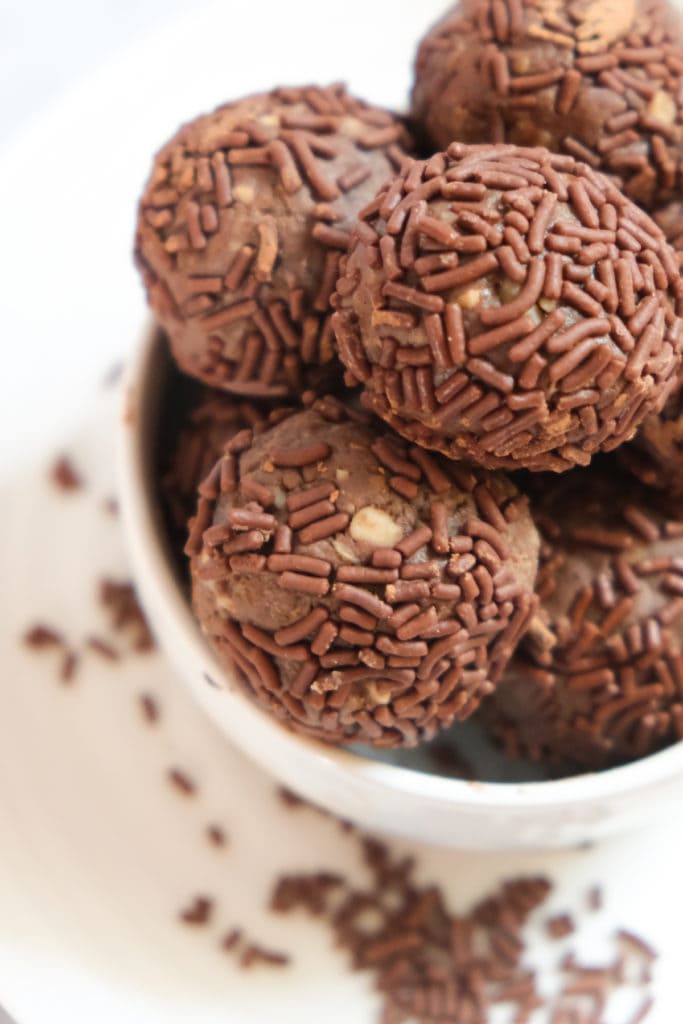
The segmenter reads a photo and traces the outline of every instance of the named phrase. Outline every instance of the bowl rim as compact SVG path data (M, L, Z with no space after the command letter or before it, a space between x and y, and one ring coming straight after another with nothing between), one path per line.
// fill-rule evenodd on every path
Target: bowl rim
M140 400L154 371L161 345L166 345L159 324L149 316L127 366L122 386L123 404L118 429L119 494L128 543L149 566L147 585L152 588L156 605L163 609L165 620L175 624L176 639L190 649L197 665L207 666L210 674L222 680L221 689L226 689L250 717L258 716L260 733L273 739L283 749L305 749L313 759L333 763L337 769L361 782L365 779L397 795L409 793L445 806L465 806L488 810L499 808L533 811L542 806L573 805L603 800L625 799L639 791L683 777L683 739L663 750L624 765L553 780L518 782L493 782L452 778L370 759L341 747L295 733L253 703L233 682L207 646L180 587L159 534L157 517L152 500L153 491L144 471L145 460L144 417Z

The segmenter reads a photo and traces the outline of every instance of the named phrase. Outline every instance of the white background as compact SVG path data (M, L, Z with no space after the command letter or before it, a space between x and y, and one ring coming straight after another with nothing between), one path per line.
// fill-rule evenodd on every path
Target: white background
M437 0L386 3L373 0L291 0L273 4L229 0L197 9L182 0L53 0L34 3L0 0L0 353L0 478L3 484L26 463L44 459L48 444L79 422L108 361L130 350L145 307L130 256L136 196L154 152L180 121L235 94L287 81L346 77L355 89L378 103L401 104L408 90L415 41L445 4ZM620 904L614 911L617 921L640 928L657 941L678 932L681 898L678 876L680 833L671 822L671 831L622 841L594 853L555 855L552 864L569 881L609 877ZM37 844L22 850L20 830L11 827L0 842L0 897L12 896L15 916L30 937L36 924L14 880L30 876L31 858L48 854ZM88 989L66 952L76 947L86 960L93 950L65 942L57 908L41 933L61 936L65 962L49 983L64 995L57 1011L31 1018L45 1024L68 1018L77 990L95 1011L103 974L95 974ZM80 707L77 715L53 693L48 703L56 728L73 729L73 743L61 768L69 779L82 776L83 735L95 746L89 715L110 713L109 706ZM131 879L101 857L113 844L115 819L94 836L92 861L126 911L125 887L139 876L151 905L157 899L166 914L166 891L152 889L139 864L130 863ZM425 859L435 878L482 886L499 868L497 860L435 853ZM22 805L21 782L8 794L9 771L0 771L0 810L11 824L12 795L27 822L26 835L50 830L38 803ZM207 1002L213 991L213 960L183 948L178 962L160 965L174 972L177 982L206 980ZM111 781L111 799L132 791L134 781L118 774L120 754L115 737L108 736L94 775ZM204 738L204 722L192 720L193 740L185 745L212 771L224 756L226 774L236 756ZM64 872L80 880L80 820L77 805L62 836ZM339 972L340 962L329 959L322 974L349 998L367 999L362 980ZM83 892L81 911L93 937L103 927L98 904L109 895L94 884ZM36 779L35 793L45 793L51 766L34 759L29 739L24 753L33 772L16 771L16 780ZM15 979L22 968L38 988L43 980L28 949L16 944ZM664 1007L674 1008L678 972L669 942ZM15 554L4 566L0 560L0 597L7 598L17 581L6 574L10 561L18 578L23 569ZM27 690L21 697L44 729L46 746L51 733L42 717L41 694ZM168 1011L127 1016L124 990L117 1021L169 1021ZM218 1001L200 1020L233 1020ZM143 786L133 809L143 821L148 810ZM364 30L351 43L348 19L363 20ZM128 938L122 925L114 948L123 957ZM286 1019L309 1024L306 1007ZM121 729L137 736L121 706ZM519 855L500 870L522 870ZM662 1012L652 1024L679 1024ZM0 920L5 954L12 945ZM168 922L160 916L153 924L160 934ZM102 1012L72 1020L105 1020ZM42 888L49 894L49 869L45 869ZM183 706L178 733L188 727ZM392 40L392 55L384 51L388 31ZM321 934L311 927L309 949ZM7 907L0 904L0 916L9 921ZM380 59L394 70L385 77ZM118 714L113 695L102 689ZM152 758L146 744L139 755ZM11 607L18 629L22 620ZM264 793L272 784L258 781Z
M20 133L30 119L62 92L121 47L182 11L191 9L193 5L184 0L42 0L38 2L14 2L3 0L0 6L0 148Z

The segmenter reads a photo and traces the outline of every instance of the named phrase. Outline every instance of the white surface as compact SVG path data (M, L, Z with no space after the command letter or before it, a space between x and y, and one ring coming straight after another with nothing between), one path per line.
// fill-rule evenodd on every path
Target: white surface
M0 148L19 132L28 118L39 111L50 98L98 66L101 61L121 46L178 12L188 8L188 0L60 0L59 4L48 0L34 0L30 3L5 3L0 6Z
M414 39L442 3L349 2L342 7L299 2L263 8L223 2L159 31L153 42L138 42L25 129L20 143L0 160L3 207L0 270L4 368L0 406L0 499L4 521L0 545L0 688L0 1001L20 1024L187 1024L351 1024L371 1024L377 1017L367 978L350 974L321 926L298 917L274 918L263 911L274 872L327 866L356 870L356 849L334 826L307 811L286 815L273 797L273 784L233 751L198 712L159 657L129 660L114 670L90 657L71 691L58 687L52 655L30 656L17 643L22 631L39 617L50 620L76 638L103 625L92 599L95 577L103 570L127 576L118 527L102 513L100 499L111 492L113 413L103 408L98 381L113 359L128 351L142 319L142 299L130 262L134 199L149 166L150 153L181 120L235 92L304 76L331 79L344 75L353 53L352 85L376 101L398 102L407 86ZM555 905L564 909L597 880L608 883L608 913L592 920L586 943L595 946L616 922L641 930L662 950L652 1024L676 1024L680 1017L681 825L674 815L666 826L588 851L539 856L458 854L398 844L420 854L420 877L443 884L455 906L465 905L504 874L550 870L561 883ZM297 965L289 971L239 974L215 947L220 928L237 922L263 943L292 951ZM86 496L56 497L44 480L48 455L78 434L71 446L91 485ZM200 890L219 897L218 919L206 933L183 929L174 922L176 911ZM163 695L164 721L156 733L142 725L133 700L141 688ZM199 800L183 801L163 779L171 763L185 767L202 784ZM224 824L234 839L224 854L208 848L200 831L210 819ZM313 10L315 27L332 43L312 48L301 34L302 12ZM348 25L362 12L366 30L351 42ZM377 42L390 30L395 42L390 52ZM270 35L254 57L265 23Z
M0 1000L21 1024L187 1024L313 1024L376 1024L377 1006L368 977L349 974L345 956L333 950L328 929L301 916L274 917L265 910L272 882L279 872L331 869L361 877L356 842L311 810L285 811L275 796L274 784L227 744L174 679L171 668L158 655L130 656L114 667L87 653L71 688L58 684L54 652L28 653L18 639L38 619L56 625L76 644L92 631L108 636L106 621L93 598L98 577L105 573L124 580L128 574L119 524L101 507L112 488L113 402L93 385L99 411L85 419L75 437L53 439L70 451L89 484L87 492L62 496L49 483L44 462L17 474L4 474L0 494L5 519L0 550L2 570L2 713L0 717ZM587 887L599 880L607 886L607 913L585 917L578 950L602 957L609 932L620 923L643 932L663 953L655 975L658 1001L652 1024L674 1024L679 1018L680 854L683 824L673 818L666 826L592 849L543 855L458 853L397 841L394 849L418 856L420 880L442 884L454 907L464 907L505 877L519 873L548 872L559 884L552 908L582 907ZM260 942L294 955L292 968L241 973L217 948L218 937L236 923ZM216 922L205 930L178 925L176 913L200 892L217 898ZM159 697L163 717L155 730L143 724L135 699L142 689ZM197 799L184 799L164 779L170 766L182 767L200 786ZM232 838L224 852L209 847L202 833L209 821L221 824ZM562 947L554 945L532 959L556 961ZM613 1016L604 1024L623 1024L624 1016Z

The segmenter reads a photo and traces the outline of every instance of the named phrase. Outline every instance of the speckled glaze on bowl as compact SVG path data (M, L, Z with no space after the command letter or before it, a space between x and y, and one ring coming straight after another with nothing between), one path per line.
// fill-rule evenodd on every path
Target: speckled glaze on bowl
M121 508L136 584L150 623L170 665L223 734L279 782L317 805L364 828L453 847L495 850L578 846L639 827L671 811L683 796L683 742L629 765L553 781L515 782L474 782L432 774L405 764L420 763L419 751L403 753L401 766L377 760L366 752L356 753L298 736L252 704L216 660L200 632L173 567L154 487L154 451L159 415L169 368L165 342L154 324L147 325L125 380L118 449Z

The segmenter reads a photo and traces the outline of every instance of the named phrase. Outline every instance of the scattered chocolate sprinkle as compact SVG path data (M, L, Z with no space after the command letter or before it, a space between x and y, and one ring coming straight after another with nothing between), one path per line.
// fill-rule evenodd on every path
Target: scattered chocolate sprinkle
M222 848L227 845L228 839L225 832L221 826L214 824L209 824L206 828L206 835L210 844L217 848Z
M243 969L249 969L253 967L264 966L277 968L287 966L291 961L291 956L284 952L270 949L261 944L247 938L241 928L235 927L223 935L219 944L222 951L238 956L238 965Z
M303 806L307 806L307 802L302 798L292 791L285 787L279 787L277 790L277 795L283 804L290 809Z
M197 787L194 781L183 771L177 768L172 768L167 771L167 777L172 786L181 794L187 797L194 796L197 791Z
M218 943L220 950L237 956L240 967L245 970L255 967L285 967L291 963L291 955L280 950L270 949L260 943L248 938L242 928L234 927L222 935ZM194 896L178 915L179 920L185 925L206 926L210 924L215 908L215 901L207 896Z
M66 685L72 682L77 672L79 663L79 656L73 649L64 649L59 673L60 681Z
M108 578L102 578L98 584L99 601L109 613L112 626L116 632L130 632L133 649L141 654L151 651L155 648L155 642L147 624L145 616L138 602L134 586L131 582L121 582Z
M131 584L120 584L108 579L100 581L99 588L100 601L111 612L114 629L132 629L133 648L141 653L152 649L153 642ZM66 639L62 633L45 624L38 624L28 629L23 638L23 642L32 649L58 648L62 655L59 671L59 680L66 684L72 682L78 668L80 658L78 652ZM114 646L102 637L93 634L86 637L83 642L86 649L109 662L119 661L121 656ZM152 718L149 707L145 713Z
M50 476L53 483L56 487L63 491L74 491L82 489L85 485L82 476L76 469L69 455L61 455L54 462L50 470Z
M625 987L649 985L648 978L631 983L625 979L623 959L618 955L612 964L582 965L571 952L561 962L557 995L541 992L535 970L527 964L529 953L525 927L529 918L547 899L551 886L544 878L522 878L507 881L462 916L450 912L438 886L417 884L413 858L398 858L376 839L361 837L364 859L371 876L370 884L362 889L341 876L319 873L281 876L273 887L271 910L282 914L302 909L327 923L338 945L349 953L353 970L372 970L375 987L382 997L381 1024L486 1024L493 1019L524 1023L539 1009L550 1024L599 1024L609 995ZM640 1021L653 1002L647 994L632 1020ZM642 959L643 951L636 942L634 956ZM504 1003L508 1016L497 1014ZM567 915L561 915L565 936Z
M179 912L179 919L185 924L202 926L209 923L214 907L213 902L209 897L199 895L195 897L190 904Z
M220 945L225 952L232 952L242 939L242 933L241 929L233 928L222 937Z
M87 637L85 641L86 647L106 661L115 662L120 661L120 656L117 650L110 644L99 636L93 635Z
M72 682L78 669L79 657L77 653L70 645L62 633L50 626L40 623L27 630L22 639L24 644L31 650L38 651L53 649L60 651L61 655L58 677L60 682L66 685Z
M261 966L280 967L287 966L291 961L290 955L280 951L270 950L263 946L254 943L250 943L242 950L239 961L240 965L243 969L248 969L255 966Z
M33 626L24 634L23 641L25 645L33 649L38 650L51 647L61 647L65 644L64 635L51 627L41 623Z
M141 693L138 699L140 709L144 719L148 724L153 725L159 721L160 715L160 709L158 701L154 696L148 693Z
M561 939L573 933L576 929L576 925L572 916L567 913L562 913L548 918L545 923L546 930L549 936L554 939Z
M603 907L604 900L603 891L601 886L596 885L590 888L587 895L587 904L590 910L595 912L600 911Z

